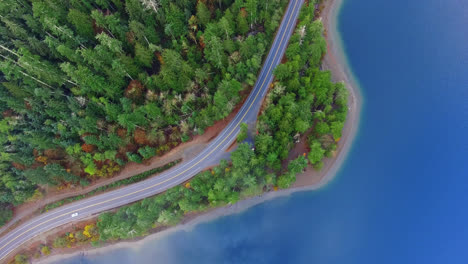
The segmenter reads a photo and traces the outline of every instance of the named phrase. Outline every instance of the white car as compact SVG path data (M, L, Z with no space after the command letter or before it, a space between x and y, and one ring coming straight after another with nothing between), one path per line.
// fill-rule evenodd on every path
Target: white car
M78 216L78 213L75 213L71 214L71 217L75 217Z

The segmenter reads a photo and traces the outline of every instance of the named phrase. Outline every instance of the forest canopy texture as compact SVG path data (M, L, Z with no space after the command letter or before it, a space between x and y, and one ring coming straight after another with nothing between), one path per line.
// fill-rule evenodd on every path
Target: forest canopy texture
M179 223L186 214L206 210L214 207L233 204L242 199L280 188L288 188L296 180L296 175L304 170L311 163L316 169L320 169L323 157L332 155L340 138L347 111L347 91L342 83L335 84L330 81L330 73L319 70L322 57L326 50L322 24L314 18L315 6L309 5L302 8L298 25L290 40L290 44L286 52L286 61L275 70L276 80L266 99L257 125L258 133L255 137L255 149L243 141L231 155L231 162L221 161L218 166L200 173L184 184L172 188L163 193L121 208L115 212L102 213L93 225L94 235L83 240L88 243L102 242L123 239L130 239L150 233L152 229ZM291 157L290 149L295 148L298 136L307 137L308 156L300 155ZM71 247L81 243L64 236L56 238L54 245L58 247ZM84 232L80 229L75 231L75 237Z
M253 85L262 60L281 18L286 2L282 0L160 1L143 0L125 1L71 1L58 5L52 1L7 1L0 2L1 66L0 106L2 113L0 124L1 156L0 186L2 209L0 221L7 221L11 214L7 207L27 201L37 189L47 185L84 184L96 178L111 175L129 160L139 162L162 153L229 114L240 99L240 92ZM326 46L322 24L317 18L317 1L306 1L282 62L274 71L275 78L263 103L254 131L254 147L245 141L249 133L247 124L241 124L236 149L231 153L230 162L222 160L219 165L198 174L191 179L160 194L102 214L82 228L77 227L38 249L43 256L50 254L50 248L74 247L91 243L96 246L103 242L134 238L180 222L187 214L235 203L241 199L291 186L302 171L310 164L317 170L323 166L322 158L333 156L339 142L348 110L347 101L348 93L343 83L332 83L329 72L320 69ZM17 255L15 261L28 261L27 255ZM298 154L297 148L307 151Z
M129 161L140 162L165 152L196 134L202 134L206 128L229 114L240 99L240 93L254 84L256 76L282 16L287 0L174 0L1 0L0 6L0 192L1 224L11 217L11 206L26 202L44 186L87 185L92 180L113 175Z

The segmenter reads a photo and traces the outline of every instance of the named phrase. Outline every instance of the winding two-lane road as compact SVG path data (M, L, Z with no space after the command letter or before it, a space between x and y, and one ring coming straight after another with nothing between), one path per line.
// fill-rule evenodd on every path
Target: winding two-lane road
M294 28L303 0L290 0L287 9L268 55L255 85L250 95L236 116L220 134L199 154L191 160L184 163L153 178L125 187L66 205L40 215L22 224L4 236L0 240L0 260L4 261L9 254L24 243L44 232L73 221L80 220L92 215L149 197L162 192L189 179L207 167L217 164L229 146L236 138L239 131L240 122L250 123L255 121L263 99L273 78L273 70L280 62Z

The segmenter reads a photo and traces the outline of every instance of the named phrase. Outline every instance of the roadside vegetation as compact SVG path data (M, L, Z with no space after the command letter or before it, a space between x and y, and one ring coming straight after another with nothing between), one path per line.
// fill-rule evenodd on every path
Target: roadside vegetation
M331 83L329 72L319 70L321 61L326 51L326 45L323 35L323 27L320 21L314 19L315 7L312 2L302 8L298 24L287 49L285 62L277 67L275 71L276 80L265 100L263 110L260 114L254 150L248 143L242 143L246 136L246 125L242 124L238 140L239 144L236 150L232 152L231 161L221 161L220 165L200 173L184 184L172 188L163 193L123 207L115 211L101 214L95 222L91 224L92 234L89 238L85 233L86 229L79 229L56 238L52 243L55 248L76 246L92 242L94 246L102 242L130 239L148 234L155 229L177 224L188 214L199 212L212 208L235 203L241 199L281 188L288 188L295 180L297 174L301 172L310 164L317 170L321 169L323 157L332 155L339 141L347 112L347 91L342 83ZM300 135L306 135L309 152L286 162L290 151Z
M73 186L86 185L96 179L110 177L128 162L141 163L156 155L161 155L180 143L189 140L194 134L201 134L217 120L225 118L240 100L240 93L254 84L257 73L279 23L287 0L262 1L258 0L182 0L178 1L160 0L111 0L89 1L63 0L1 0L0 6L0 226L12 216L12 207L34 199L42 191L52 187L63 189Z
M85 194L71 197L49 204L42 208L40 212L45 212L71 202L79 200L107 191L123 186L139 182L146 179L155 174L160 173L178 164L182 160L177 160L164 165L163 167L154 168L144 172L125 179L119 180L107 185L99 187Z

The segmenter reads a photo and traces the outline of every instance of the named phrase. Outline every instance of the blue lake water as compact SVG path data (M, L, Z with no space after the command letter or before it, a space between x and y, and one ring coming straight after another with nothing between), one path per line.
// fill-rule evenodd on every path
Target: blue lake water
M337 177L330 185L319 191L298 193L286 198L279 198L256 206L240 214L220 218L211 222L198 225L191 232L179 231L161 239L148 242L139 249L120 249L102 255L74 258L61 263L235 263L357 263L468 263L468 106L468 1L461 0L345 0L339 19L339 28L350 64L360 84L365 101L359 132L348 158Z

